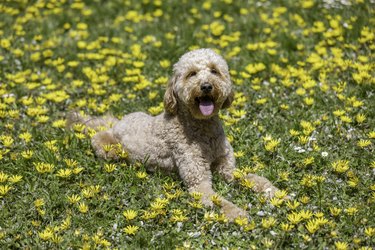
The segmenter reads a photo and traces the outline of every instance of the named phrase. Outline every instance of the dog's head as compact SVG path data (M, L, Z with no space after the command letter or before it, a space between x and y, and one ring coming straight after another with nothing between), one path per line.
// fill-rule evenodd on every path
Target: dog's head
M199 49L185 53L173 67L173 75L168 85L164 98L164 105L167 113L175 115L178 111L178 107L182 105L187 108L193 117L197 119L207 119L217 114L220 109L229 107L233 100L233 96L232 85L226 61L219 55L210 49Z

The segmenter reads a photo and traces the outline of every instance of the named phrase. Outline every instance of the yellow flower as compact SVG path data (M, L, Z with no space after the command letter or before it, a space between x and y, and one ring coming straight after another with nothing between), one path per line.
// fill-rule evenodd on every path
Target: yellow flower
M20 175L13 175L9 177L8 181L12 183L16 183L20 181L22 181L20 180L24 177Z
M134 225L130 225L126 227L122 230L128 235L135 235L139 228L139 227Z
M34 205L36 208L41 207L45 205L44 199L40 198L41 199L38 199L34 201Z
M314 234L319 228L319 224L315 221L317 220L309 220L305 226L308 231L312 234Z
M281 228L284 232L288 232L292 230L292 228L293 230L295 226L287 223L283 223L281 224Z
M273 197L270 201L271 204L276 207L280 207L284 201L283 199L280 199L276 197Z
M242 186L243 186L250 189L254 187L255 185L255 183L254 182L249 180L245 178L243 179L242 179L240 183L241 185Z
M105 163L104 168L107 173L110 173L116 170L116 165L114 164L106 164Z
M266 103L267 102L267 98L262 98L257 100L256 99L256 104L262 105Z
M8 185L0 185L0 197L5 195L13 188Z
M83 202L80 202L78 206L79 211L82 213L87 213L89 211L89 207Z
M370 146L372 144L370 140L366 140L360 139L362 140L358 141L357 146L362 147L360 148L364 148Z
M337 241L337 242L334 243L334 244L336 248L336 250L347 250L349 246L348 247L348 243L344 242Z
M308 143L310 138L307 136L299 136L298 138L298 142L302 145L304 145Z
M144 171L138 171L136 174L137 178L142 179L147 179L148 176L146 172Z
M268 217L270 218L263 218L262 221L262 227L266 229L273 227L276 223L277 220L273 217Z
M368 237L372 237L375 236L375 228L371 227L366 227L368 228L365 228L364 232Z
M221 205L221 201L222 201L220 196L216 194L211 196L211 200L215 205L219 206Z
M171 64L172 63L168 60L163 60L159 62L161 67L164 68L169 68Z
M354 207L350 207L346 209L345 208L345 212L349 215L353 216L354 215L358 212L358 209Z
M349 168L349 161L345 160L340 160L333 162L331 165L334 171L338 173L342 173L346 172Z
M129 221L132 220L137 217L138 213L137 211L133 210L125 210L123 213L123 217L124 215L125 219Z
M190 193L190 194L193 199L197 201L200 200L201 200L201 199L203 195L203 193L199 192L194 192L196 191Z
M39 238L40 238L44 241L46 241L52 238L53 236L53 232L52 228L47 227L44 231L38 233Z
M331 215L335 217L339 215L341 213L342 209L334 207L330 207L330 211Z
M357 114L356 116L356 120L358 123L362 123L366 120L366 116L363 114Z
M298 213L301 215L303 219L308 219L312 217L313 215L311 211L309 210L302 210Z
M287 217L290 222L295 225L296 224L297 224L301 221L303 220L302 214L301 216L299 213L294 212L290 214Z
M375 131L372 131L368 133L368 137L371 139L375 139Z
M188 217L184 216L186 215L180 214L175 214L177 215L173 215L170 219L171 222L184 222L188 220Z
M218 36L222 35L223 31L225 30L225 26L221 23L217 21L215 21L211 23L209 27L210 27L211 32L214 36Z
M67 178L72 174L72 170L70 169L61 169L57 172L56 176L63 178Z
M20 133L19 138L24 140L26 143L31 141L32 136L29 132L25 132L21 134Z
M0 183L3 182L7 181L7 180L9 176L10 175L8 175L5 173L1 171L0 174Z
M305 99L304 97L304 101L306 105L310 106L314 104L314 99L309 97L306 97Z
M280 140L271 139L270 141L265 144L265 149L270 152L275 152L277 147L280 143Z
M248 223L248 219L247 217L243 217L240 216L238 217L233 221L238 225L241 226L247 225Z
M40 162L35 163L35 161L33 164L38 172L43 174L44 173L48 173L52 172L55 166L52 164Z
M299 208L300 203L298 201L294 200L293 201L289 201L286 203L287 207L293 210L295 210L298 206Z
M69 203L74 204L80 201L81 199L82 198L78 195L72 194L74 195L68 196L67 196Z

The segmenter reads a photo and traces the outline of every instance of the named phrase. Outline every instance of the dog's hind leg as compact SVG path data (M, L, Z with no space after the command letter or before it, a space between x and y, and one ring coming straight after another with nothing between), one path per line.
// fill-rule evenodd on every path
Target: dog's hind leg
M121 149L121 146L117 139L114 136L111 129L107 130L98 132L92 137L91 142L97 156L107 159L112 158L110 159L115 159L119 158L118 154Z

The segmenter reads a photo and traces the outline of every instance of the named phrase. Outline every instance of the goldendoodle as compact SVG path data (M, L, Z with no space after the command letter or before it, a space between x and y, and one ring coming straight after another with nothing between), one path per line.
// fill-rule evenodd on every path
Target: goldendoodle
M126 115L120 120L110 116L102 117L85 117L77 113L70 113L69 124L81 123L97 131L100 126L114 125L106 130L97 132L92 138L92 145L98 156L106 158L116 158L116 145L120 145L129 155L129 162L148 160L146 164L151 170L160 169L177 172L190 192L202 192L202 203L207 206L213 206L211 197L216 194L212 187L212 171L217 171L228 183L234 179L235 161L232 148L226 137L221 123L218 116L219 110L230 106L234 96L228 66L225 60L211 49L199 49L185 53L173 67L173 75L168 84L164 98L165 112L155 117L139 112ZM267 196L272 197L278 189L271 184L267 179L250 173L247 178L255 184L253 189L258 192L264 192ZM229 201L221 197L221 210L230 220L240 216L246 216L246 212ZM109 145L113 146L112 150L108 150Z

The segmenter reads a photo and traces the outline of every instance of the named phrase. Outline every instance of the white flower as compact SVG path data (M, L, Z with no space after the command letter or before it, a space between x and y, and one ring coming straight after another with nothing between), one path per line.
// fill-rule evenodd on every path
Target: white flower
M322 158L323 157L327 157L328 156L328 152L325 152L325 151L321 153Z

